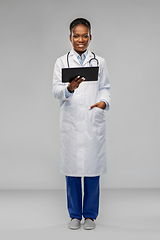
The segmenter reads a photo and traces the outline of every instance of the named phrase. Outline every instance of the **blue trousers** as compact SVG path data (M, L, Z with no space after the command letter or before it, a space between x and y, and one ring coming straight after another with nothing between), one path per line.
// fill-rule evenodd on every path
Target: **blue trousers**
M82 192L81 177L74 177L66 176L67 199L67 205L70 218L77 218L81 220L83 215L84 218L89 218L96 219L98 215L99 207L99 182L100 176L92 177L84 177L84 190L83 205L83 209L82 206Z

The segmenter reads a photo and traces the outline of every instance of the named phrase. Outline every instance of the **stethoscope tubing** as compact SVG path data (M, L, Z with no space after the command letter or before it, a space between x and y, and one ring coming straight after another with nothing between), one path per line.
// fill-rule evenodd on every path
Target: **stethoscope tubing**
M99 62L97 58L96 57L94 52L92 52L92 53L94 57L89 60L89 65L91 65L91 61L94 60L98 61L97 62L97 66L99 66ZM67 55L67 62L68 68L70 68L69 63L69 56L70 52L68 52Z

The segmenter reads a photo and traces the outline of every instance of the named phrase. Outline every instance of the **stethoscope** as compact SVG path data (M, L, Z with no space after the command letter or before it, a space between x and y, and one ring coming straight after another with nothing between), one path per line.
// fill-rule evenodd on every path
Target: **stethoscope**
M94 61L96 60L97 64L97 68L99 66L99 62L97 58L96 57L94 52L92 52L92 53L94 57L89 60L89 66L92 67L91 61L95 60ZM69 51L67 55L67 59L68 69L70 67L69 64L69 59L68 58L70 53Z

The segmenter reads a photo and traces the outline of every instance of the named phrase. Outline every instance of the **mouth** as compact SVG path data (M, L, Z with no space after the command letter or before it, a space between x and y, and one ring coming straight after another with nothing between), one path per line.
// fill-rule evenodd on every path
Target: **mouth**
M84 44L78 44L79 49L80 48L82 48L86 45Z

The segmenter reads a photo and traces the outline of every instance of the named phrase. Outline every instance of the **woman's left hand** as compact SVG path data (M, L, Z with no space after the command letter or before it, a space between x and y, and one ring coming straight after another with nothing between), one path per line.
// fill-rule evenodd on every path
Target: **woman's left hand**
M96 103L89 108L91 109L95 107L97 107L101 109L105 109L106 105L107 104L103 101Z

